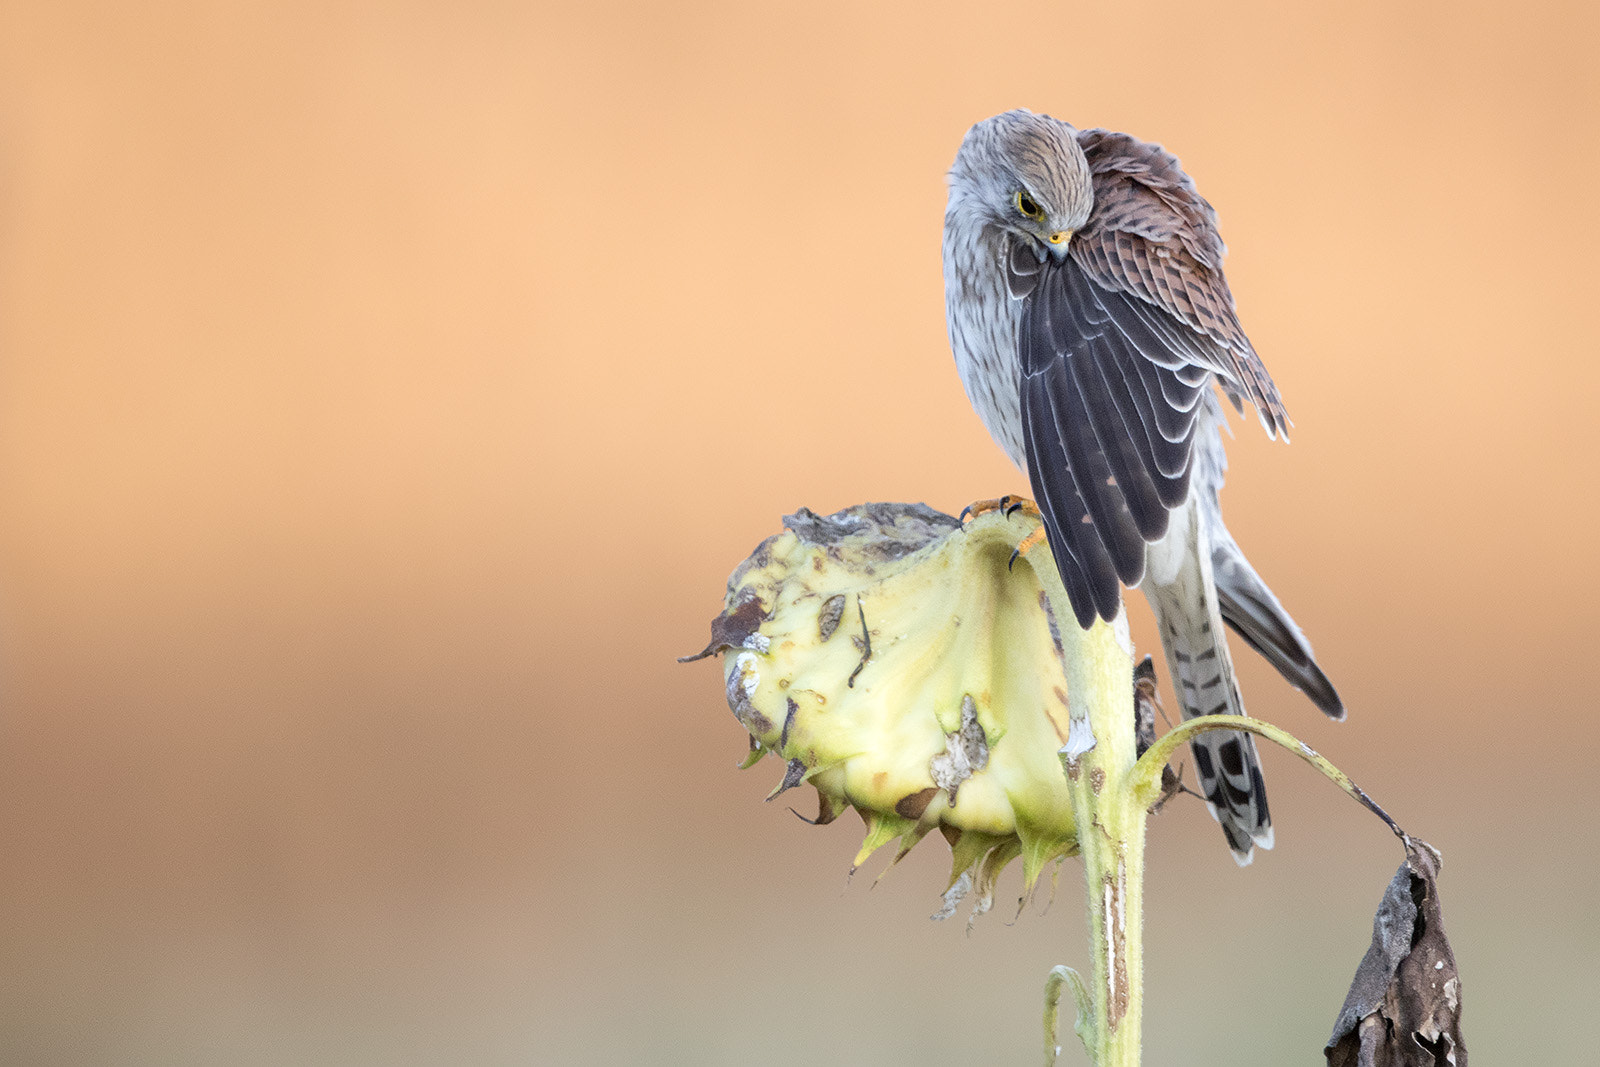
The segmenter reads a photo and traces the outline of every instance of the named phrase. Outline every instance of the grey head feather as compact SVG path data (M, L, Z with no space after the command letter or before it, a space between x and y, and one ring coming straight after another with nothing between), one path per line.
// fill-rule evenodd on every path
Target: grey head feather
M951 193L949 215L963 214L961 221L994 227L1030 238L1042 252L1050 232L1079 229L1087 223L1093 204L1092 179L1089 164L1077 139L1077 130L1069 124L1022 108L997 115L976 124L968 131L949 174ZM1016 209L1015 196L1023 191L1045 211L1043 219L1026 219ZM1065 245L1051 250L1065 255Z

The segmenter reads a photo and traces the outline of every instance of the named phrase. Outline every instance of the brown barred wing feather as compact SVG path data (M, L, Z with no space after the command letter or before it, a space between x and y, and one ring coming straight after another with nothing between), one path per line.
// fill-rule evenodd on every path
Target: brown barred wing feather
M1144 354L1158 362L1176 357L1215 373L1226 393L1251 401L1270 435L1286 434L1288 419L1278 391L1240 326L1222 265L1226 249L1218 233L1215 213L1171 154L1160 147L1120 133L1090 129L1077 135L1092 173L1094 208L1086 225L1074 236L1070 255L1098 287L1128 295L1168 316L1184 335L1174 344Z

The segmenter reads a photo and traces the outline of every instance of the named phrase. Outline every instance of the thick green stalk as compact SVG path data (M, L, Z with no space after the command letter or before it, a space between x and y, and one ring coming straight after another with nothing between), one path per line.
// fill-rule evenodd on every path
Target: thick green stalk
M1066 647L1074 732L1061 756L1068 777L1087 882L1092 974L1086 993L1069 968L1056 967L1046 988L1046 1064L1054 1063L1057 1004L1063 982L1073 979L1079 1014L1076 1029L1096 1067L1136 1067L1140 1060L1140 1016L1142 1005L1142 875L1145 821L1148 809L1161 795L1162 771L1178 747L1207 730L1241 730L1256 734L1294 753L1382 819L1410 849L1414 843L1390 816L1343 772L1298 739L1272 724L1246 717L1223 715L1195 718L1168 732L1136 761L1130 714L1131 687L1117 682L1131 678L1123 633L1099 622L1087 633L1070 625L1060 634ZM1080 717L1094 730L1094 747L1077 731Z
M1067 681L1071 730L1060 758L1069 783L1085 877L1092 965L1088 989L1093 1018L1079 1028L1095 1067L1135 1067L1140 1061L1142 994L1142 902L1145 831L1145 808L1134 804L1130 780L1137 758L1133 716L1132 655L1123 616L1114 625L1098 621L1087 631L1077 625L1059 578L1051 566L1037 568L1047 594L1046 608L1053 635L1061 648Z

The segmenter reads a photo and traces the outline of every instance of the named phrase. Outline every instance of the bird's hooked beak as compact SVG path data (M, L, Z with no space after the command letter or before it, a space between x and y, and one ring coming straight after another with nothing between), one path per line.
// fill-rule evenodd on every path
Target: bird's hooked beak
M1069 229L1050 232L1046 237L1051 251L1055 256L1060 257L1066 254L1071 239L1075 231Z

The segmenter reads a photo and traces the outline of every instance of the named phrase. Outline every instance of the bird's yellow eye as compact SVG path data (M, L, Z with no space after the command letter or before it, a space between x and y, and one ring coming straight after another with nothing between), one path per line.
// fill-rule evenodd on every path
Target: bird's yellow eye
M1019 211L1024 217L1034 220L1041 220L1044 216L1044 210L1024 191L1019 190L1015 195L1015 202Z

